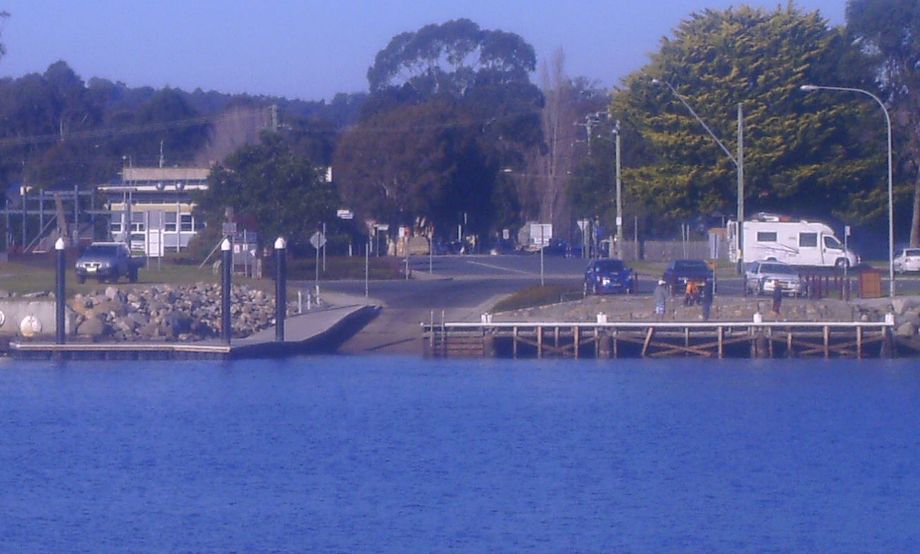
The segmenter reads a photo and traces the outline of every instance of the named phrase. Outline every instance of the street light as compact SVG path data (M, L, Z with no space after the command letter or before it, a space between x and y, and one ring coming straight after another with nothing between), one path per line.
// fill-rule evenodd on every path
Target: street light
M892 136L890 116L887 109L882 100L870 92L862 89L845 87L810 85L801 85L800 90L807 92L822 90L853 92L863 94L870 97L877 102L882 109L885 116L887 128L888 163L888 192L889 244L889 295L892 299L895 295L895 278L893 262L894 256L894 236L893 213L893 186L892 151Z
M734 164L737 169L737 211L738 261L739 274L743 271L743 244L744 198L744 170L743 139L743 113L741 104L737 104L738 123L737 121L738 148L737 159L728 149L669 82L657 79L652 79L652 84L663 84L674 94L700 124ZM747 288L743 287L745 294Z
M616 203L616 238L617 242L616 253L618 257L623 258L622 250L624 241L623 232L622 201L621 191L622 187L621 174L621 142L620 121L616 120L613 130L615 137L615 159Z

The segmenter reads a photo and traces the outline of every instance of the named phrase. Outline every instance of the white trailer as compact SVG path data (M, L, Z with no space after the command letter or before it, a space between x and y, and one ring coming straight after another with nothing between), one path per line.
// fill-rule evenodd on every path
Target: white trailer
M727 235L730 260L736 263L741 253L746 263L761 260L775 260L798 266L851 267L859 262L858 256L847 248L838 240L829 226L823 223L800 220L769 214L758 214L756 217L743 223L743 247L739 253L738 234L738 225L736 221L729 221L727 225Z
M527 222L520 230L518 236L518 242L524 250L535 252L540 250L548 245L553 237L553 228L552 224L533 222Z

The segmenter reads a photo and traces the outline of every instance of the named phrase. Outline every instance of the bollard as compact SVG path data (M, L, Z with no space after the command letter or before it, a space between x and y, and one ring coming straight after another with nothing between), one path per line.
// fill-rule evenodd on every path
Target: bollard
M65 344L65 308L66 302L65 293L66 257L65 244L63 238L59 237L55 243L56 261L56 270L55 279L56 285L55 300L56 344Z
M303 302L303 296L302 291L298 290L297 292L298 302L298 314L302 314L304 309Z
M286 313L286 245L285 241L282 237L278 237L274 244L276 255L276 273L275 277L276 285L275 318L276 322L275 329L275 340L279 342L284 342L284 328Z
M221 335L225 343L230 344L231 339L230 306L231 275L232 265L232 255L231 242L229 238L225 238L221 243L221 270L222 274L221 285Z

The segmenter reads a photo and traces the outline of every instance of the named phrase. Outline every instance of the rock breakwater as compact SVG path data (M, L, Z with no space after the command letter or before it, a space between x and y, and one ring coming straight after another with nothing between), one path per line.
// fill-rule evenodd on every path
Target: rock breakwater
M178 341L196 341L221 336L221 285L214 283L198 283L191 285L170 286L166 285L145 288L123 289L109 286L104 291L75 295L70 304L75 316L75 328L77 336L129 341L171 340ZM231 321L233 338L242 338L274 325L275 296L244 285L232 285L231 290Z

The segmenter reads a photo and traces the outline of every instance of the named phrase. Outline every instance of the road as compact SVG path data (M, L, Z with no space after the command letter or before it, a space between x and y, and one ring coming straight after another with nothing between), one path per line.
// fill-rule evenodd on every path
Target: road
M431 274L428 256L410 258L410 266L413 278L409 280L373 281L369 283L369 297L385 306L379 316L362 331L339 348L342 353L360 354L364 353L419 354L421 350L419 323L432 320L476 321L503 296L528 286L540 284L540 257L535 255L505 255L501 256L436 256L431 259ZM575 258L543 257L544 283L581 287L586 260ZM331 281L321 283L321 289L358 296L364 295L364 281ZM656 265L645 273L639 272L638 294L651 294L660 273ZM717 294L741 295L741 279L734 276L724 276L718 280ZM920 294L920 278L898 278L898 294ZM313 282L304 282L304 289L312 288ZM882 290L887 291L887 279L883 279Z

